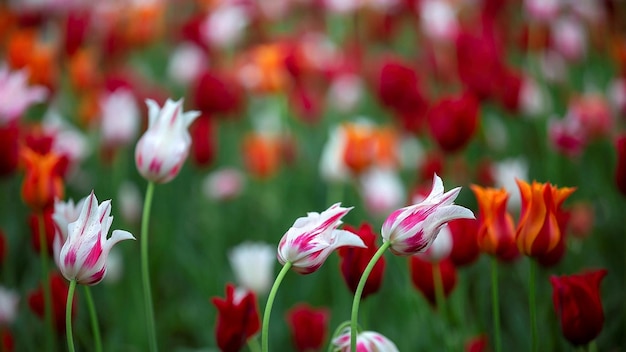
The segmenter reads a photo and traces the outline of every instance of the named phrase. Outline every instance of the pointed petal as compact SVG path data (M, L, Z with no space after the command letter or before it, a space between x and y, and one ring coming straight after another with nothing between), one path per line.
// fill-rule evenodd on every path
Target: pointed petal
M145 101L149 111L149 128L153 126L154 126L155 123L159 115L160 109L160 108L157 102L151 99L146 99Z

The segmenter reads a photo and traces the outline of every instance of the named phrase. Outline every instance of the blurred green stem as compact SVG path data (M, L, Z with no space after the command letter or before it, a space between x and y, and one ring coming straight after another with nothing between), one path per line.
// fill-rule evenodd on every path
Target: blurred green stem
M596 341L594 340L590 342L587 347L589 352L596 352L598 351Z
M258 340L256 337L253 337L249 339L248 338L247 343L248 347L250 351L251 352L260 352L261 350Z
M268 352L269 350L268 346L269 346L268 338L269 334L269 324L271 311L274 300L279 287L282 281L292 265L291 262L286 262L279 273L273 285L269 294L264 313L262 328L262 352Z
M498 280L498 262L496 257L491 257L491 284L492 288L491 292L492 296L492 313L494 329L494 336L495 352L501 352L500 318L499 303Z
M46 345L50 348L50 351L56 351L56 345L52 312L52 302L51 289L48 264L49 259L48 256L48 248L44 215L42 210L37 215L38 220L40 252L42 276L42 284L44 300L44 319L46 327L45 330Z
M368 278L376 263L386 250L391 246L391 242L388 241L383 243L376 253L375 253L366 267L361 277L355 293L352 307L351 318L351 328L350 332L351 336L351 351L356 351L357 330L358 316L359 306L360 300L363 290Z
M150 281L148 263L148 226L149 222L151 205L154 191L154 183L149 180L147 187L144 204L141 228L141 266L143 286L146 320L150 351L154 352L158 351L156 338L154 316Z
M432 267L432 272L434 284L436 305L441 321L441 335L443 342L444 350L449 350L450 339L446 337L446 327L445 323L447 311L445 301L445 294L444 290L440 264L439 262L435 262Z
M72 305L74 293L77 283L76 279L71 280L67 296L66 311L66 333L68 348L69 352L74 352L75 350L73 339L72 326Z
M531 335L531 351L536 352L537 350L537 337L536 306L536 290L535 286L536 276L536 265L533 259L529 258L530 267L529 274L529 305L530 313Z
M92 331L94 338L95 352L102 352L102 345L97 315L94 302L91 293L89 286L84 286L85 295L90 316L91 325L92 327Z

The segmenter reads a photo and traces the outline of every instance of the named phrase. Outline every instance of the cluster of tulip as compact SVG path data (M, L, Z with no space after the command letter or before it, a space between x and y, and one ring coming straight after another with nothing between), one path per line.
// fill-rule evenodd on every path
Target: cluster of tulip
M623 210L626 191L626 40L622 32L626 10L618 0L309 0L123 1L43 0L0 3L0 351L57 350L173 350L207 348L228 352L277 350L291 341L295 351L390 352L401 350L518 350L618 349L626 343L624 309ZM271 319L272 311L284 313L288 328ZM112 230L113 214L126 230ZM456 186L446 192L442 181ZM144 193L136 185L148 182Z

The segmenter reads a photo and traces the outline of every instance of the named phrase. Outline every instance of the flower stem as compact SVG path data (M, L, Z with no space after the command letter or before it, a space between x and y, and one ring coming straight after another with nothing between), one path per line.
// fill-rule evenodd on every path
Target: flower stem
M269 330L268 332L271 311L274 300L279 287L282 281L292 265L288 260L282 268L277 277L270 291L264 312L262 328L262 352L269 352L269 341L268 343Z
M39 237L42 278L43 285L42 283L44 302L44 319L46 326L45 333L46 343L50 350L52 351L56 350L56 344L54 330L54 325L52 313L52 298L48 264L49 259L48 256L48 248L44 215L42 210L37 215L38 219Z
M386 250L391 246L391 241L386 241L381 246L373 256L368 264L365 269L361 277L354 296L351 315L351 351L356 351L357 330L358 314L360 300L363 290L368 278L376 263Z
M436 305L440 318L440 322L441 336L444 342L443 347L446 351L450 350L450 339L446 337L446 317L447 312L445 299L445 295L442 276L440 262L435 262L432 267L432 272L435 291L435 299Z
M147 329L149 341L149 351L154 352L158 350L157 345L155 327L153 307L150 281L148 263L148 228L152 199L154 191L154 182L149 181L147 186L142 217L141 232L141 265L144 299Z
M102 345L99 326L97 315L94 303L89 286L84 286L84 290L88 308L90 314L90 318L92 327L92 331L94 338L95 352L102 352Z
M66 313L66 333L68 348L69 352L74 352L75 350L73 339L72 326L72 305L74 293L77 283L76 279L71 280L67 296Z
M499 303L498 280L498 263L496 258L492 256L491 261L491 281L492 291L491 289L492 297L492 315L494 327L494 336L495 352L501 352L500 318Z
M529 258L530 267L529 274L529 305L530 313L531 335L531 351L536 352L537 350L537 333L536 310L536 291L535 287L536 275L536 266L534 260Z

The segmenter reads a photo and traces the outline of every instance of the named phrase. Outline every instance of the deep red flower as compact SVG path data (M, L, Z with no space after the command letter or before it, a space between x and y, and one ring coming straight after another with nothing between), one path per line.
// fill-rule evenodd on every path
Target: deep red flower
M242 102L242 94L241 89L236 82L225 74L214 70L208 70L198 76L193 89L193 97L195 105L198 109L204 113L211 114L230 114L239 110Z
M601 331L604 323L604 314L599 290L601 281L607 273L607 269L601 269L584 273L571 275L557 276L552 276L550 279L553 289L553 301L555 310L561 325L562 332L565 338L574 345L584 345L595 339Z
M305 304L298 304L290 309L287 313L287 318L291 331L294 344L298 352L313 351L317 351L321 349L326 339L330 313L328 309L315 309Z
M213 161L217 144L215 140L216 136L214 132L214 122L211 116L205 113L203 113L194 121L190 127L190 134L192 138L191 155L192 161L197 165L202 167L209 166Z
M237 289L231 284L226 284L226 298L214 297L211 300L218 311L215 333L218 346L224 352L237 352L245 345L248 339L260 331L260 321L256 297L253 291L249 291L242 289Z
M362 223L360 227L357 229L348 225L344 225L344 230L357 234L364 242L367 248L350 247L343 247L338 249L338 253L340 257L340 267L342 276L352 293L355 293L362 274L371 259L378 249L376 242L378 236L374 233L371 225L367 223ZM362 300L379 290L382 282L385 266L385 257L380 257L370 274L367 280L362 293Z
M87 37L91 19L91 12L82 10L70 10L68 14L63 29L64 49L66 56L72 56L82 45Z
M436 306L436 295L434 271L436 266L437 264L440 272L442 281L444 297L446 297L454 290L457 280L457 276L456 269L451 260L447 258L438 262L438 264L432 263L417 256L411 256L410 259L409 266L411 277L413 284L424 296L432 306Z
M13 335L10 329L6 327L0 327L0 350L4 351L5 352L12 352L15 350L14 347L14 340Z
M6 236L5 232L1 229L0 230L0 267L2 267L6 257L8 248L7 243Z
M49 283L51 291L52 305L52 313L54 326L58 334L65 334L66 326L66 306L67 296L69 288L64 278L59 273L55 272L49 276ZM39 317L44 319L44 297L43 288L40 284L37 290L30 293L28 297L28 303L31 310ZM77 297L75 296L73 300L72 313L72 322L77 313Z
M485 33L479 34L472 33L468 31L462 31L457 37L456 44L457 60L459 77L465 87L477 96L481 100L494 96L498 89L499 77L502 71L503 67L501 52L494 39Z
M483 334L472 338L465 343L464 350L467 352L483 352L488 351L488 340L487 336Z
M615 144L617 159L615 174L615 182L619 191L624 195L626 195L626 134L622 134L616 138Z
M53 256L53 243L55 232L55 226L53 221L52 216L54 210L54 206L49 206L42 211L42 215L44 220L44 228L47 248L49 256ZM36 213L31 213L28 218L29 224L31 231L31 243L33 248L36 253L40 253L41 248L40 235L40 216Z
M523 78L519 73L509 68L504 68L501 74L498 78L500 83L499 88L496 92L496 97L502 106L503 106L509 111L514 113L518 112L520 105L520 96L523 85Z
M0 126L0 149L3 153L0 153L0 177L10 176L14 173L18 166L19 160L20 138L20 129L16 120L15 122Z
M458 151L465 147L473 136L478 124L479 103L472 93L465 92L457 96L448 96L438 101L432 106L427 115L430 131L434 139L442 150L450 153Z
M449 256L450 260L457 266L463 266L468 265L476 261L480 255L480 250L477 239L479 226L479 222L474 219L457 219L448 223L448 227L451 233L453 242L452 250Z

